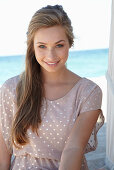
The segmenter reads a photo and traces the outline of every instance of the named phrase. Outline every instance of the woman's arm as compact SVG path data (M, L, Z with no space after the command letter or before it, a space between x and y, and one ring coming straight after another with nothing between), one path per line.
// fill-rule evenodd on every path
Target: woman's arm
M79 170L81 169L83 154L84 154L82 150L83 149L77 148L71 148L73 149L68 148L70 149L65 149L62 155L60 165L59 170Z
M11 155L8 151L2 136L1 131L0 133L0 170L9 170L10 169Z
M68 140L63 151L61 158L59 170L80 170L81 168L83 156L84 156L85 148L87 144L93 129L95 125L98 118L99 114L101 111L102 110L94 110L96 111L91 111L80 114L77 119L72 129Z

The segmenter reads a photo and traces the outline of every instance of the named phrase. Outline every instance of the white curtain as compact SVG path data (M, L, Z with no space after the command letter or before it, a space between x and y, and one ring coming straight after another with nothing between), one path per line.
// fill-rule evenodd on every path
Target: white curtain
M106 74L107 80L107 126L106 143L106 163L110 170L114 170L114 0L112 0L111 23L110 35L109 52L108 67L107 76Z

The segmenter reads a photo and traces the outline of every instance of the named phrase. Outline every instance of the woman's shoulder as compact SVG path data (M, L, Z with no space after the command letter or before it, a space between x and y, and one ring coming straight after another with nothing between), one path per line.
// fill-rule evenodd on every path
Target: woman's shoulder
M75 84L79 84L80 88L84 88L83 89L87 88L88 89L98 87L100 88L94 81L88 78L84 77L82 77L78 75L73 72L69 71L70 73L70 81L74 83Z
M10 87L8 88L13 87L14 88L16 86L20 79L20 75L16 75L16 76L10 78L5 81L1 87Z
M72 89L74 89L81 95L88 94L94 91L99 92L97 93L102 93L102 91L98 84L95 84L97 83L92 80L94 79L91 80L90 78L82 77L70 71L69 70L70 76L70 81L74 83L74 87L76 87Z
M20 75L18 75L13 77L12 77L6 80L0 88L0 91L4 93L9 92L14 94L16 89L17 83L18 83L20 79Z
M77 83L81 84L79 85L84 88L87 87L91 87L89 86L93 87L91 86L95 87L93 86L98 86L94 81L88 78L84 77L82 77L73 72L69 71L70 74L68 75L70 75L69 78L70 76L69 81L75 83L73 84L77 84ZM81 83L79 83L79 82L80 82Z
M92 88L100 88L98 84L94 81L88 78L84 77L80 78L82 79L82 83L81 83L84 88L89 88L87 89Z
M102 96L102 91L101 87L92 80L85 77L81 78L81 80L80 87L79 87L81 95L87 95L94 94L94 93L98 94Z

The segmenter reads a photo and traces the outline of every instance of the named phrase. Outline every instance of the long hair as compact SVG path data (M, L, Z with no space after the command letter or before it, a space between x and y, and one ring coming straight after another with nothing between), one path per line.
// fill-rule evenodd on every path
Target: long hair
M60 5L57 5L53 6L49 5L47 6L42 8L35 13L32 18L29 25L27 35L27 49L25 63L25 70L20 77L20 79L17 85L16 91L17 95L17 111L15 115L12 127L12 135L11 133L12 139L12 143L16 146L14 147L21 148L19 147L26 144L30 142L29 141L27 133L27 129L31 127L32 131L38 134L38 129L41 123L41 110L43 98L45 98L45 92L44 88L42 75L41 71L40 66L35 57L34 47L33 44L34 36L37 30L44 27L49 27L57 25L60 25L64 27L67 38L68 38L70 47L72 46L74 41L73 42L74 37L70 19L69 18L66 13Z

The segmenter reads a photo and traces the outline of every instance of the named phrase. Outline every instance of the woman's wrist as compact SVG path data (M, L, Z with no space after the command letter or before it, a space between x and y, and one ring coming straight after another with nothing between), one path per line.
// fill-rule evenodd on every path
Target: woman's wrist
M84 153L82 149L76 148L73 148L69 149L65 149L62 154L60 163L59 170L70 170L68 169L76 170L80 170L81 168L83 156Z

